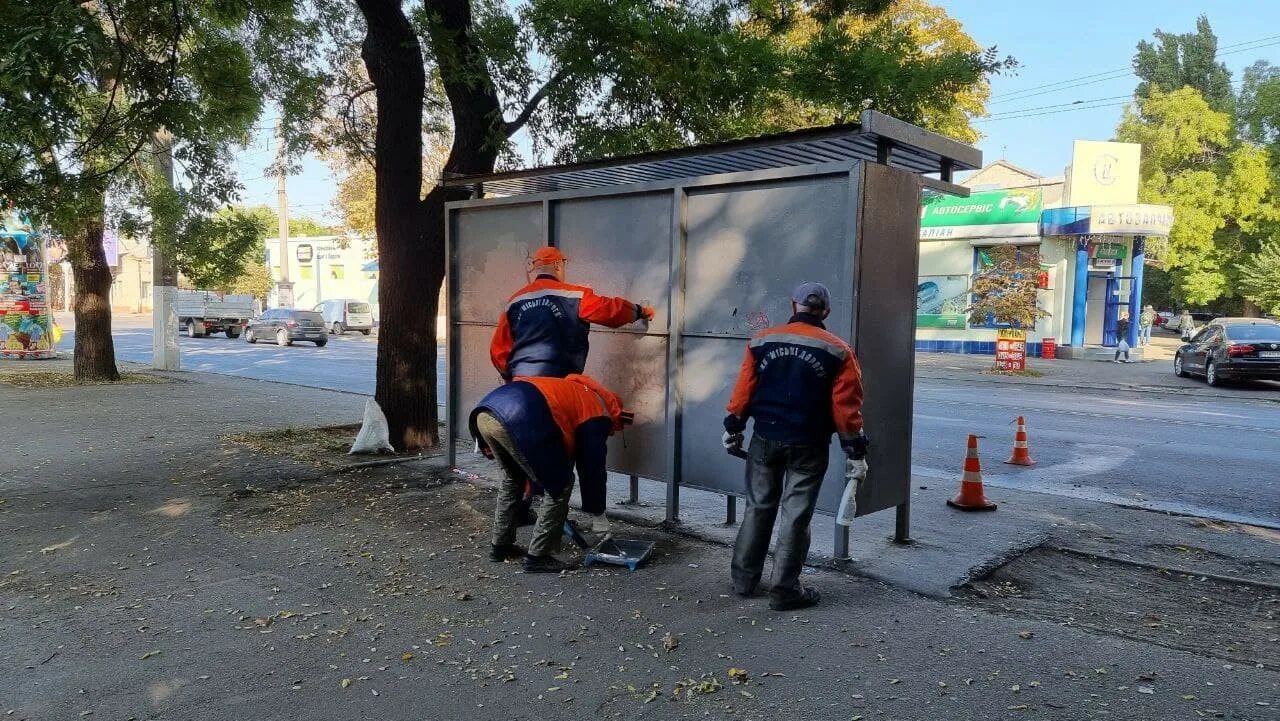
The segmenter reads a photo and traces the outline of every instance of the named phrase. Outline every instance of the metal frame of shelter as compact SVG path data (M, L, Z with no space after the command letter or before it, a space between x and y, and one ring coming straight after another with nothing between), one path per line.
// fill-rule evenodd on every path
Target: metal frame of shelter
M610 469L630 476L633 501L642 476L665 482L667 519L678 520L682 485L725 493L727 521L734 522L743 466L720 449L718 423L747 339L773 316L786 316L791 285L801 280L823 280L832 286L835 303L828 327L855 346L866 380L867 433L872 437L871 474L858 497L859 515L896 507L895 541L909 542L910 454L920 189L925 186L962 196L969 190L951 183L953 171L979 168L981 151L868 109L858 123L584 163L445 179L445 185L474 188L473 198L445 206L448 267L447 412L449 463L455 465L457 444L467 434L464 400L473 402L498 380L487 362L488 339L509 294L523 278L525 254L542 245L563 246L574 261L574 281L594 282L600 292L614 294L624 284L630 297L659 307L653 329L593 330L589 368L636 410L637 426L610 443ZM817 510L833 514L843 487L839 447L834 444ZM834 556L848 557L848 528L836 526Z

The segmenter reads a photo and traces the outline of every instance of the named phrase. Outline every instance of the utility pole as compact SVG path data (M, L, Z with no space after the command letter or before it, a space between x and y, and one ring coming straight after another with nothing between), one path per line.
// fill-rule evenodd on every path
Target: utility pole
M174 303L177 280L176 268L154 239L151 246L153 271L152 285L153 325L153 369L175 371L180 370L180 356L178 340L178 320ZM155 172L160 181L172 189L174 182L172 145L174 139L168 130L161 128L153 137L153 160Z
M277 307L290 308L294 306L293 284L290 280L288 268L288 243L289 225L287 187L284 167L285 155L285 147L282 122L277 121L277 190L278 238L279 242L278 255L280 277L277 283Z

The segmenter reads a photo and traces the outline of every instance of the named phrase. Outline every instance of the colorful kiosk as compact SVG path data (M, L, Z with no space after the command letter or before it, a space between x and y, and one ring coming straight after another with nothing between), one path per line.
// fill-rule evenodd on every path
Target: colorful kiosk
M16 212L10 209L0 212L0 359L48 359L56 357L56 332L48 301L47 264L44 238L32 228L31 222Z

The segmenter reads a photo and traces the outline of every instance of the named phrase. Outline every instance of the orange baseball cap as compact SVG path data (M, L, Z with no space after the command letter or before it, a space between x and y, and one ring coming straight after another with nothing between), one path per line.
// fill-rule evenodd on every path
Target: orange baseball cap
M558 248L548 246L540 248L534 252L531 258L531 264L535 266L548 265L559 262L567 261L567 259Z

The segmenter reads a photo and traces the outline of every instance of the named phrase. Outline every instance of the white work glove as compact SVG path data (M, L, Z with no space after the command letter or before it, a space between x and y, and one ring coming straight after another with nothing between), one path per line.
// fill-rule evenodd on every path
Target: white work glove
M857 513L856 500L857 492L867 473L867 462L862 459L847 458L845 475L846 483L836 515L836 522L840 525L847 527L852 526Z
M722 437L722 445L726 451L741 450L742 444L745 436L741 433L732 433L725 431Z
M846 481L858 484L865 479L868 469L867 462L863 459L846 458L846 468L845 475Z

